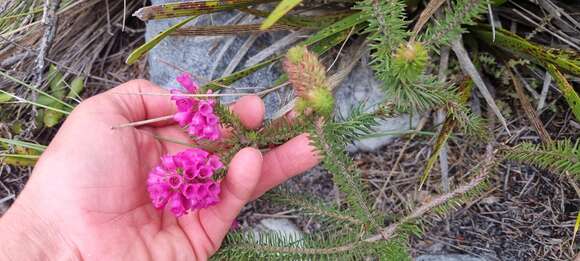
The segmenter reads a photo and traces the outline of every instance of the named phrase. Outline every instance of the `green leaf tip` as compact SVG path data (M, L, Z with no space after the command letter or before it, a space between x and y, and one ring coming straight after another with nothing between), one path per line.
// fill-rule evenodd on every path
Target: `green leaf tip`
M302 0L282 0L278 5L266 19L265 19L260 28L261 30L265 30L270 28L273 25L281 18L291 10L302 2Z
M183 26L197 17L198 16L191 16L172 26L160 33L152 39L139 47L132 52L128 57L126 61L127 64L131 65L138 61L140 58L170 34L179 28Z

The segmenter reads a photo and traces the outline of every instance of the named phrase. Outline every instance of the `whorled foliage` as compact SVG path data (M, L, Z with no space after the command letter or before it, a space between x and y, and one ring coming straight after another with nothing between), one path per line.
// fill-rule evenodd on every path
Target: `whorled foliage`
M563 173L568 172L580 180L580 140L573 141L569 139L563 139L547 145L541 145L529 143L523 143L511 148L506 149L506 158L512 160L532 165L558 173Z

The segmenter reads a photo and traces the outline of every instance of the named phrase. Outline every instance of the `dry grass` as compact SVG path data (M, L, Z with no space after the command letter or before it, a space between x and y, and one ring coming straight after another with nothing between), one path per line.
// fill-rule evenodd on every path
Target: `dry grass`
M105 5L106 1L82 0L71 3L63 1L58 16L58 27L50 52L46 55L45 64L55 64L68 80L80 75L86 77L83 98L89 97L128 80L136 78L147 78L146 63L129 66L124 63L127 53L143 42L144 24L136 19L130 17L131 12L142 6L143 1L128 1L126 10L122 1L109 1L110 5ZM17 19L8 19L12 26L0 28L0 71L29 84L35 82L34 71L38 54L37 48L41 40L43 30L39 23L42 13L37 12ZM57 129L53 128L38 128L34 120L33 108L30 104L14 102L9 104L2 104L0 116L0 137L35 141L41 144L48 144ZM24 185L30 172L30 168L19 168L0 164L0 213L4 212ZM0 89L13 93L22 98L34 100L33 92L9 79L0 77ZM6 9L28 2L36 2L30 8L42 10L42 1L6 1ZM48 90L47 79L43 79L39 89ZM124 15L126 24L123 25ZM15 132L15 128L21 129Z

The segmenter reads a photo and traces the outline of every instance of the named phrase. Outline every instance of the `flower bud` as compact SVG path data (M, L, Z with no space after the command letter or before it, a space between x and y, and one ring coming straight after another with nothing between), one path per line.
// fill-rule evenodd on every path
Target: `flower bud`
M394 54L394 57L392 67L394 73L399 80L407 82L410 82L416 79L422 74L425 69L427 65L428 58L428 52L420 42L414 42L416 43L401 44Z
M315 55L308 51L306 47L302 46L297 46L290 49L287 54L284 64L284 68L288 76L290 82L294 89L295 93L299 98L296 108L299 112L305 115L309 115L313 112L326 117L330 116L334 107L334 100L326 76L326 70Z
M288 61L294 64L299 64L302 60L304 55L307 51L306 47L302 46L297 46L288 50L287 55L287 57Z

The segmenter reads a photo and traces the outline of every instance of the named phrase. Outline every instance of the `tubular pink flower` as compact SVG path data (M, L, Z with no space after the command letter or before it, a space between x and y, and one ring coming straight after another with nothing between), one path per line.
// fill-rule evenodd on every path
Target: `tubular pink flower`
M213 115L209 115L205 117L206 123L209 125L214 126L218 126L219 122L219 118L217 116Z
M200 101L199 105L198 110L202 115L206 116L213 115L213 105L206 100L207 101Z
M188 199L192 199L196 197L197 193L196 192L198 188L199 184L188 184L184 186L182 190L183 195Z
M184 112L187 111L192 111L191 109L196 103L196 101L192 99L188 98L185 98L181 99L176 99L175 101L178 111Z
M167 155L161 157L161 163L163 167L164 168L168 170L175 170L176 168L176 164L173 158L173 157Z
M177 82L190 93L196 93L198 89L198 85L194 82L190 74L185 72L176 78Z
M217 204L219 202L219 198L215 196L211 196L206 198L204 204L205 202L204 206L206 207Z
M209 140L215 140L219 139L220 135L219 128L216 127L218 126L204 126L202 130L202 136Z
M176 193L171 197L170 202L170 211L177 217L179 217L187 213L188 209L187 205L186 201L187 202L181 194Z
M208 167L204 166L199 169L198 176L201 178L206 179L210 178L213 174L213 169L212 169Z
M189 134L190 134L197 137L202 137L202 129L198 126L200 125L193 125L193 124L189 126L187 130Z
M181 186L183 182L183 180L182 176L175 174L177 175L173 175L169 177L168 176L167 182L171 187L171 188L175 189L179 189Z
M185 168L183 172L183 175L186 180L191 180L195 179L198 175L198 169L191 167L187 167L189 168Z
M181 91L177 90L170 91L173 95L171 99L176 103L177 111L173 118L180 126L186 128L189 134L199 139L205 139L215 141L221 137L219 128L220 124L219 117L215 114L214 107L216 103L214 99L195 99L197 98L183 96ZM183 74L176 78L178 82L190 93L196 93L198 89L198 85L194 83L189 74Z
M220 186L219 182L213 181L211 177L220 169L224 166L219 157L199 148L191 148L173 155L168 155L161 157L161 163L150 171L147 181L147 189L154 207L159 209L167 207L174 215L178 217L186 214L190 211L200 208L206 208L219 202Z
M161 208L166 204L168 200L171 195L169 186L165 184L158 183L153 185L148 186L148 192L149 192L151 196L152 202L155 208Z
M147 183L148 185L152 185L160 183L162 183L166 174L166 172L162 167L158 166L157 165L149 174L149 178L148 176Z
M191 97L184 96L182 91L174 89L169 91L172 95L170 99L176 102L177 107L179 111L183 111L190 110L193 106L197 104L198 101L194 99Z
M202 149L196 148L192 148L187 150L186 150L179 153L179 155L182 155L188 158L203 160L209 157L218 157L214 155L212 155L208 152ZM219 161L219 156L218 159Z
M192 118L190 122L191 125L189 126L194 126L196 127L205 125L205 118L202 114L198 113L195 113Z
M183 112L178 112L175 114L174 115L174 119L180 126L185 125L189 122L191 122L193 116L193 112L191 111L187 111Z
M220 169L224 167L223 163L218 159L220 158L214 155L210 155L212 156L209 156L207 163L209 167L211 167L214 171Z
M218 183L214 182L213 182L205 184L207 185L207 189L210 194L216 196L221 192L221 189Z
M196 192L197 196L197 198L201 199L206 197L208 195L207 184L208 183L203 183L205 184L200 184L197 188Z

